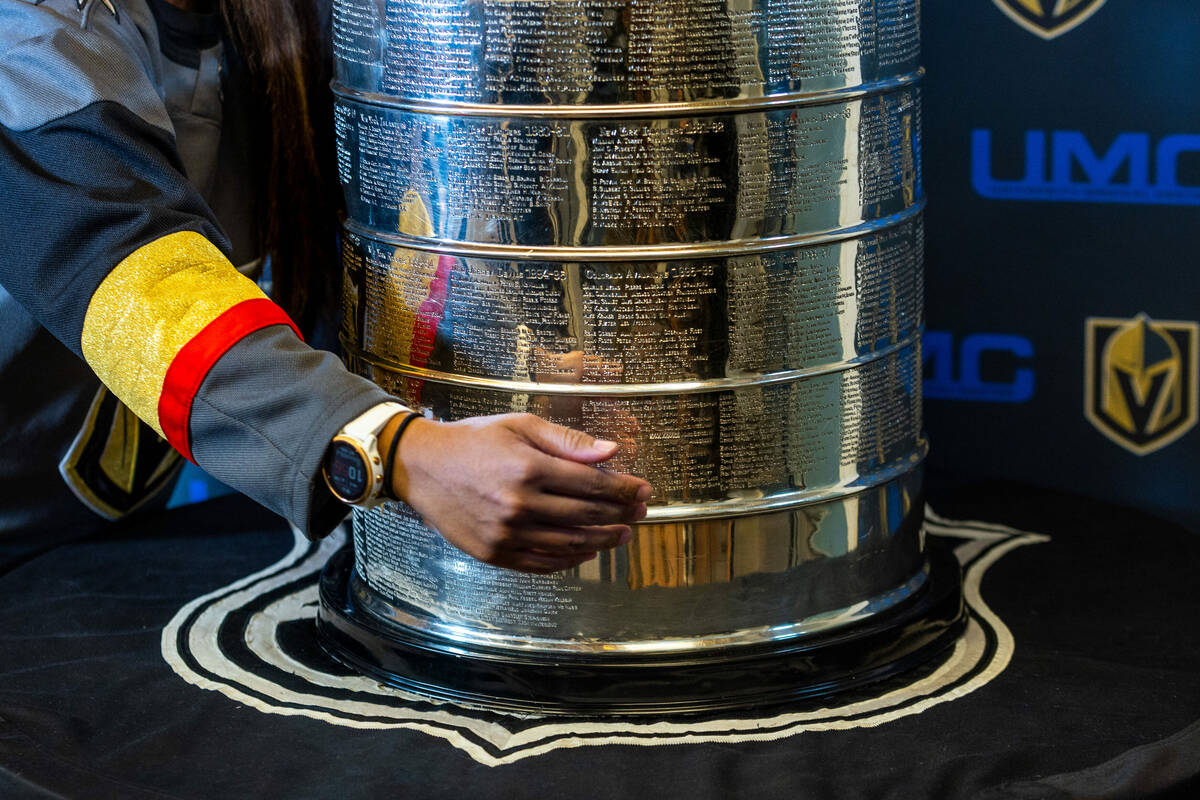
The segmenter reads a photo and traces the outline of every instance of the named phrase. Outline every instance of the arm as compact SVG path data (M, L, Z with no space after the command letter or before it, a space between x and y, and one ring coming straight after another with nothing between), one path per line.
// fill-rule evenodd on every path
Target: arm
M0 0L0 195L0 283L61 341L83 359L123 402L178 449L218 478L291 520L312 537L324 534L345 514L317 475L326 445L344 423L388 397L376 385L348 373L332 355L311 350L300 341L286 316L233 268L227 259L228 245L212 214L182 173L170 125L151 78L155 56L141 39L135 13L120 23L101 12L86 31L54 10L74 7L73 0L36 5ZM499 418L449 425L421 422L407 435L399 457L404 496L459 547L492 563L536 569L558 566L620 540L625 530L612 527L642 513L636 479L596 479L600 471L577 464L603 460L611 451L553 447L559 428L531 418ZM490 472L479 467L504 463L510 468Z

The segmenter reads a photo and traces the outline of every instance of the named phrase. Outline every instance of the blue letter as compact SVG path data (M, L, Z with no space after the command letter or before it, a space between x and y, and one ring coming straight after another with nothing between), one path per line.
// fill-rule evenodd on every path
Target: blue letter
M1139 191L1149 188L1149 134L1129 133L1120 134L1103 157L1097 157L1082 132L1057 131L1053 133L1052 146L1053 157L1052 170L1052 182L1057 187L1065 188L1072 185L1071 166L1073 161L1078 164L1086 176L1086 185L1092 188L1099 189L1113 186L1113 179L1122 164L1128 161L1130 170L1130 181L1123 185Z
M972 185L980 196L992 198L1012 198L1037 197L1037 188L1045 185L1045 149L1046 141L1044 131L1027 131L1025 135L1025 174L1022 180L997 180L992 175L991 152L991 131L977 129L972 132Z

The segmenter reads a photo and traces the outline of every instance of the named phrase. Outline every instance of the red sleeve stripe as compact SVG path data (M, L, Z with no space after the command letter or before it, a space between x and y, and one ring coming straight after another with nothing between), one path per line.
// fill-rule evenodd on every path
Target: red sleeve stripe
M215 363L239 341L253 332L275 325L287 325L300 336L298 328L280 307L268 299L257 298L243 301L227 309L201 330L180 349L167 369L158 405L159 422L169 443L188 459L194 461L191 453L189 424L192 404L205 378Z

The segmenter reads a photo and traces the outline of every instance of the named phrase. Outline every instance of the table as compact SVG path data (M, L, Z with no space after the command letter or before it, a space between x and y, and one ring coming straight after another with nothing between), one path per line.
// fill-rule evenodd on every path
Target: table
M972 628L952 653L922 671L848 696L697 718L610 720L514 717L421 701L353 676L329 660L311 641L315 572L338 542L306 543L269 513L236 496L172 510L62 544L3 568L0 582L0 797L172 798L323 797L489 798L552 797L591 798L983 798L1200 796L1200 536L1141 513L1010 483L933 492L928 526L930 546L953 548L965 564Z

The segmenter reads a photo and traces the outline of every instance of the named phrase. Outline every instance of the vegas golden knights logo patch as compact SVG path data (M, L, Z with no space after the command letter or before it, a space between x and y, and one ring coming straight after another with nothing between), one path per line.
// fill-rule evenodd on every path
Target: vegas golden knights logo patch
M1045 39L1052 39L1073 29L1089 18L1104 5L1105 0L992 0L1009 17L1027 30Z
M58 468L66 483L81 501L98 514L109 519L117 519L133 511L167 487L182 463L181 455L102 385L93 401L83 426Z
M1131 452L1142 456L1155 451L1175 441L1195 425L1198 417L1197 383L1200 324L1195 322L1156 321L1142 314L1132 319L1088 318L1086 322L1085 371L1085 415L1105 436Z

